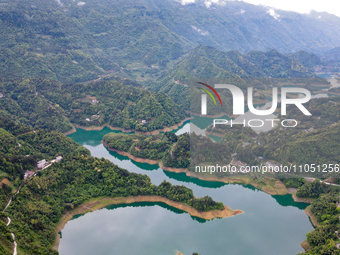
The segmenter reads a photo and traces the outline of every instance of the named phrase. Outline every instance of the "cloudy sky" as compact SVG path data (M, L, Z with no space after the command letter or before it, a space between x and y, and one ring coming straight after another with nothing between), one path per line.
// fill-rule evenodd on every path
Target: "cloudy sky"
M242 0L246 2L253 4L259 4L267 6L274 7L278 9L288 10L303 13L309 13L311 9L320 12L325 11L336 15L340 17L340 0ZM195 0L180 0L184 3L196 2ZM206 2L218 2L218 0L206 0Z

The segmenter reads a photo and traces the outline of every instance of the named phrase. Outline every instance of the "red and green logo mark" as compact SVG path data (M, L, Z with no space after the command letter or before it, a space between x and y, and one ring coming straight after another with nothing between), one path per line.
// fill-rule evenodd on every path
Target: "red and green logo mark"
M221 105L222 107L222 102L220 97L216 90L214 88L207 84L201 82L197 82L200 84L207 87L208 88L212 91L214 92L214 93L217 97L218 98ZM214 97L211 92L206 89L202 88L198 88L208 94L213 100L215 104L216 105L217 105L216 101Z

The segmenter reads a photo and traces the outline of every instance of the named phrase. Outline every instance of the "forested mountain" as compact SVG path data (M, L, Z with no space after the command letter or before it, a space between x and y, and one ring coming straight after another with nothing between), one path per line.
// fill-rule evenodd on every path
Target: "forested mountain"
M58 105L51 102L37 92L36 84L32 81L28 79L23 79L12 82L10 81L0 84L1 93L4 95L0 100L0 105L1 115L6 115L19 121L23 124L36 128L41 128L65 132L72 129L72 125L66 116L64 110ZM51 83L46 81L45 83L48 87ZM50 90L54 90L54 86L50 86Z
M340 47L336 47L328 51L323 54L322 53L321 59L327 64L334 65L340 67Z
M192 44L167 28L160 21L150 16L145 12L153 10L152 3L144 2L145 6L135 1L94 1L83 2L50 0L46 1L1 1L0 10L0 29L2 36L0 47L2 68L4 77L16 77L41 76L63 82L77 82L97 79L98 75L121 71L128 65L138 61L144 68L153 64L164 65L167 61L178 58Z
M190 109L190 96L194 93L190 88L194 81L205 81L208 79L214 82L231 83L239 86L240 88L245 89L252 83L258 79L263 83L264 78L290 79L301 78L309 78L304 81L315 79L316 83L325 83L325 81L316 79L314 74L307 68L290 56L282 54L275 50L271 50L267 52L256 51L252 51L246 54L242 54L237 51L222 52L210 46L199 45L192 50L179 61L175 63L173 67L158 77L156 81L150 82L146 85L149 89L166 93L177 103L186 109ZM306 63L312 61L314 55L301 59ZM231 105L226 103L223 107L223 112L227 112ZM231 95L222 93L220 97L225 98ZM191 110L199 108L193 106L192 101ZM270 87L273 83L266 81Z
M235 158L250 165L260 164L262 161L259 157L276 162L283 165L326 164L339 164L340 160L340 142L339 138L340 128L340 97L333 97L331 98L324 98L314 99L305 104L306 108L311 112L312 116L306 116L298 109L288 109L288 116L283 116L277 115L279 119L296 119L299 124L294 128L283 128L279 125L268 132L262 132L258 134L248 127L244 127L241 125L231 127L227 125L216 125L216 127L209 126L206 133L216 135L223 137L221 143L227 146L230 151L224 150L227 154L236 153ZM338 172L328 172L327 175L338 177ZM314 172L303 172L304 176L313 176ZM210 150L215 152L215 146L213 143ZM325 173L321 172L317 175L325 176Z
M340 150L340 141L339 137L340 129L340 123L329 127L308 132L301 132L293 134L286 132L281 133L278 131L267 134L267 138L270 142L268 145L264 146L264 157L275 160L283 164L293 163L293 165L310 164L335 164L333 165L339 164L340 158L339 154ZM334 173L333 176L339 177L337 173ZM287 133L286 137L283 133Z
M193 4L183 5L173 0L89 0L85 1L61 0L1 0L0 11L0 51L1 67L3 76L13 78L40 76L63 82L77 82L96 79L100 75L116 72L126 76L133 76L141 79L148 78L171 62L199 44L211 46L224 51L237 50L243 53L255 50L266 51L273 49L286 53L301 50L322 53L339 45L340 35L334 32L340 25L340 19L335 16L323 13L306 15L290 12L269 10L267 7L257 6L236 1L228 1L223 4L212 4L208 7L200 0Z
M293 53L289 53L288 56L296 61L300 63L307 68L312 71L323 72L330 72L336 74L340 72L340 47L336 47L322 54L313 54L313 53L301 50Z
M41 128L63 132L71 130L74 124L85 126L100 126L105 124L124 129L132 129L145 132L172 126L177 124L187 116L183 110L177 105L164 93L152 92L133 86L127 81L120 79L101 80L94 83L84 84L62 84L45 79L39 78L26 79L18 80L14 82L10 81L4 83L0 85L0 91L4 94L0 101L0 109L2 113L13 117L17 120L34 128Z
M179 61L174 67L172 72L193 72L197 78L209 77L207 71L210 71L210 75L213 77L217 76L223 78L223 77L230 78L263 78L267 77L278 78L296 77L303 78L310 78L315 76L310 72L300 63L287 56L284 55L273 49L267 52L256 51L252 51L246 54L242 54L237 51L233 51L223 52L209 46L199 45L182 58L184 60ZM174 76L175 80L182 78Z
M301 50L300 51L288 54L289 57L294 60L300 63L304 66L308 68L312 68L318 65L322 64L322 62L320 58L314 54L312 53Z

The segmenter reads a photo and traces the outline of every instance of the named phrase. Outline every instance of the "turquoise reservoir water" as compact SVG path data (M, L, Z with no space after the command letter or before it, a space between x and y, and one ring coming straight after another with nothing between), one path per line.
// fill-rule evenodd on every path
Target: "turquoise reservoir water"
M202 255L280 255L296 254L303 251L299 244L306 239L306 234L313 229L312 225L303 210L308 204L294 202L290 195L280 196L272 196L247 185L237 185L203 181L189 177L182 173L178 174L164 171L157 166L134 162L128 158L107 150L100 142L104 134L111 132L107 127L101 131L85 131L80 129L68 136L90 150L93 156L107 158L119 166L133 172L147 174L155 185L165 180L178 185L184 185L192 189L197 197L209 195L215 200L220 201L234 209L239 209L245 212L234 217L207 221L192 217L189 214L159 203L137 203L130 205L109 206L100 210L76 217L67 223L63 230L59 250L61 255L85 254L92 255L108 254L123 255L175 255L177 250L187 255L197 252Z

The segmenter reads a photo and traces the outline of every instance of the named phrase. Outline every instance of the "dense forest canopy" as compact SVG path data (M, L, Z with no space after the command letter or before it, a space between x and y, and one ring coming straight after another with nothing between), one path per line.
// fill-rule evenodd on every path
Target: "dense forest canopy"
M196 82L204 82L211 85L216 84L232 84L237 86L242 89L245 93L248 87L254 87L260 93L258 100L263 102L268 96L259 90L268 90L268 88L292 84L312 90L312 85L319 85L323 86L329 83L325 80L318 77L308 68L304 66L298 61L275 50L271 50L267 52L253 51L246 54L242 54L236 51L224 52L211 47L199 45L186 54L169 69L154 80L145 83L147 88L168 94L174 101L185 109L195 113L200 113L200 105L196 103L199 93L192 88L198 86ZM222 112L231 114L232 110L232 101L230 93L222 89L216 89L221 97L223 103L223 107L215 106L212 101L208 101L208 114L213 115Z
M166 95L163 93L151 92L132 85L126 80L120 78L100 81L88 84L61 84L49 80L38 78L31 79L25 79L15 82L9 81L0 85L4 97L0 98L0 109L6 114L14 117L22 123L30 126L33 128L41 128L63 132L69 131L73 127L72 124L84 126L96 126L107 125L128 130L130 129L145 132L172 126L181 122L188 115Z
M127 152L136 157L139 158L155 160L161 160L164 166L178 168L188 168L190 164L190 139L189 134L185 133L177 137L173 132L166 132L155 136L149 136L134 134L109 133L103 137L103 141L110 149L114 149L123 152Z

